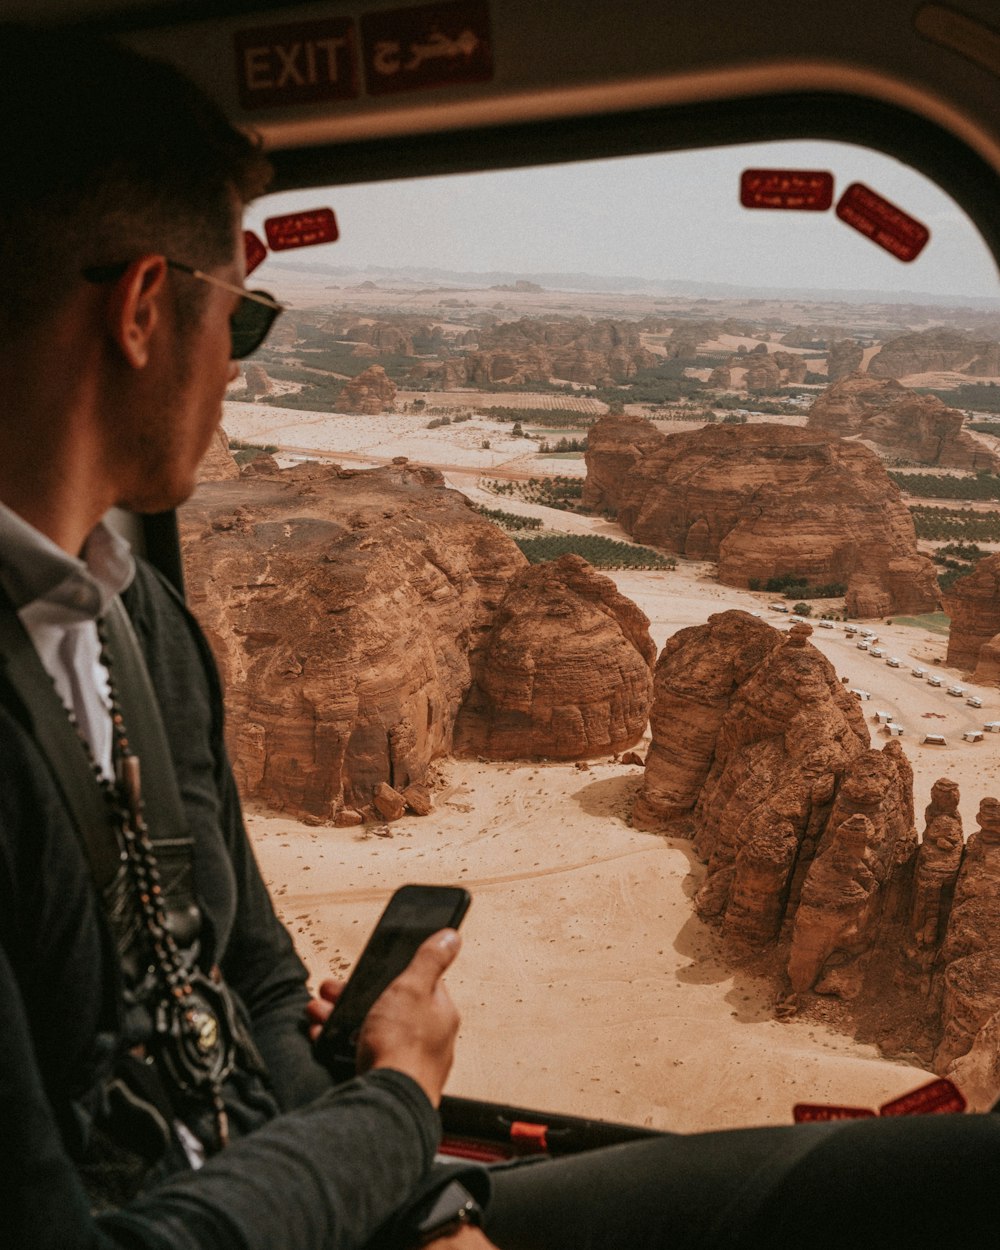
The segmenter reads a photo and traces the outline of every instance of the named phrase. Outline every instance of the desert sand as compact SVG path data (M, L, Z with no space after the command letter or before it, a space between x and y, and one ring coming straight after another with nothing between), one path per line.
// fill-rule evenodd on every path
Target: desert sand
M442 760L433 814L366 831L311 827L265 812L250 812L248 823L265 876L315 978L348 970L392 889L406 881L463 883L473 894L460 960L447 979L464 1020L449 1092L680 1131L789 1121L796 1101L819 1101L874 1107L930 1079L920 1068L884 1061L874 1050L832 1030L807 1011L787 1024L773 1019L774 985L729 969L713 931L695 917L690 900L702 872L687 843L632 830L626 815L640 776L638 768L600 759L587 765L505 764ZM979 798L1000 792L996 734L970 744L960 734L1000 715L1000 691L961 684L984 701L980 710L946 693L961 675L944 667L945 636L912 626L874 622L884 659L858 650L842 629L815 629L812 639L851 685L871 693L864 705L875 746L887 740L874 712L887 712L906 728L901 743L914 767L918 822L934 780L946 774L960 785L965 833L973 831ZM231 436L279 443L287 457L320 454L349 463L384 463L395 454L442 467L448 481L476 501L540 515L552 529L626 536L608 521L498 499L478 482L491 476L583 472L582 460L545 462L488 419L427 432L425 418L332 416L231 403L224 423ZM658 648L675 631L730 607L756 611L778 628L788 628L789 616L767 609L773 597L720 586L711 565L680 561L673 572L619 572L613 579L647 613ZM919 665L946 678L939 689L911 675ZM921 744L926 732L945 735L943 748ZM904 661L898 670L884 663L892 655ZM479 447L486 430L492 448Z

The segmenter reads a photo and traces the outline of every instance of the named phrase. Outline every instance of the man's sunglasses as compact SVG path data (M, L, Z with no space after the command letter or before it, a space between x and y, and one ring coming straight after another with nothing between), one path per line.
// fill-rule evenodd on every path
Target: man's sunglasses
M250 291L180 262L165 259L169 268L226 290L240 297L240 302L230 317L231 359L242 360L251 354L261 345L274 322L285 307L264 291ZM118 280L128 267L127 262L112 265L92 267L83 270L83 277L90 282L101 283Z

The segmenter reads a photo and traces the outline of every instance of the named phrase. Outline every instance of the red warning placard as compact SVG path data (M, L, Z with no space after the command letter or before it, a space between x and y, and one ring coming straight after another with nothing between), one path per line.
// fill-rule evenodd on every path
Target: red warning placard
M966 1109L967 1103L965 1098L953 1083L945 1078L935 1080L883 1105L880 1109L880 1116L887 1116L961 1113Z
M249 276L263 261L268 253L265 245L253 231L245 230L243 233L245 253L245 274Z
M902 261L909 262L916 258L928 242L930 235L928 228L863 184L855 182L847 188L836 207L836 216Z
M448 2L366 13L361 18L363 57L368 94L376 96L422 88L489 81L494 77L488 0L452 0Z
M767 169L747 169L742 172L740 184L740 201L743 207L807 211L826 211L832 206L834 185L833 175L825 171Z
M334 242L339 238L339 231L334 212L329 207L271 217L265 221L264 227L269 247L275 251L286 250Z
M853 1119L875 1118L876 1113L868 1108L826 1104L820 1104L798 1103L793 1108L793 1116L795 1123L825 1122Z

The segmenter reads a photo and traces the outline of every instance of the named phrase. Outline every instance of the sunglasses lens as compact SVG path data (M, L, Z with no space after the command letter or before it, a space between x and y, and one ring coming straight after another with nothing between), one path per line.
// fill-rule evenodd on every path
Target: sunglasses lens
M231 358L235 360L243 359L255 351L262 343L280 310L244 297L230 318ZM266 295L266 292L253 292L258 295Z

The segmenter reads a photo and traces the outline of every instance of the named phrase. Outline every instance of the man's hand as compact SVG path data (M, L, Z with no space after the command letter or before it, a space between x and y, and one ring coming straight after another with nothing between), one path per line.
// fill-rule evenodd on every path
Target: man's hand
M363 1024L358 1043L357 1066L359 1072L382 1068L391 1068L409 1075L420 1084L435 1108L440 1104L442 1090L452 1063L459 1016L442 982L442 977L460 949L460 937L454 930L445 929L427 939L418 949L407 969L376 1000ZM343 986L342 982L327 980L319 988L323 1001L313 1000L307 1007L311 1036L315 1041Z

